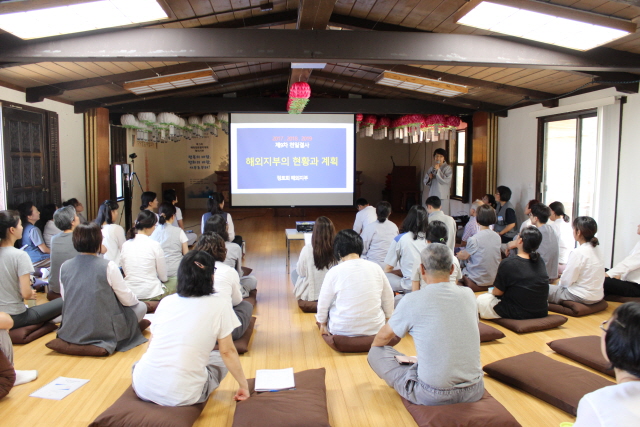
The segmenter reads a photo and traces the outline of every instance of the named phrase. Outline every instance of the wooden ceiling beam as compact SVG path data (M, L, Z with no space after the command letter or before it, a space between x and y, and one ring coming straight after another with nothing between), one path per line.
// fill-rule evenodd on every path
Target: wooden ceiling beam
M295 10L288 10L286 11L259 15L241 19L221 22L199 26L198 28L262 28L271 26L295 23L298 17L298 12Z

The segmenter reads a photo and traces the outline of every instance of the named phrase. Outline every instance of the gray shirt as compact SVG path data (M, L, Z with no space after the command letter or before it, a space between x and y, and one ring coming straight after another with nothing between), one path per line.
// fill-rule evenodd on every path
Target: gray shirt
M188 241L186 235L182 229L171 224L166 223L156 227L150 238L160 243L164 254L168 277L172 277L177 276L178 267L183 257L182 248L182 244Z
M377 263L383 265L391 243L398 234L399 230L396 224L387 219L382 224L377 220L365 226L361 235L364 246L362 257L363 258Z
M26 311L20 287L20 277L24 275L33 273L34 269L29 255L25 252L12 247L0 247L0 312L6 312L7 314L14 315L20 314Z
M444 223L447 228L447 245L453 252L455 248L455 242L457 229L457 225L454 218L443 213L440 209L429 214L429 222L436 221L440 221Z
M437 171L434 166L431 166L424 178L423 182L426 186L430 186L429 192L429 196L436 196L442 199L450 199L450 190L453 172L452 167L445 162L440 167ZM433 174L434 178L430 179L429 174Z
M549 224L545 224L537 228L542 233L542 240L537 252L538 252L545 263L546 269L550 280L555 280L558 276L559 252L559 240L555 228Z
M75 257L75 256L79 254L74 248L72 240L72 233L63 233L65 232L53 236L51 243L51 274L48 281L50 288L53 292L60 293L60 283L59 279L60 275L60 268L64 262Z
M388 323L397 336L404 337L408 331L413 338L418 356L418 379L432 387L442 389L466 387L478 383L483 377L480 359L480 342L476 299L471 289L446 282L428 285L419 291L413 292L402 298Z
M485 229L480 231L470 238L465 249L471 256L466 262L462 273L467 276L479 286L490 286L495 279L498 267L501 260L501 253L500 249L501 243L501 238L497 233L489 229Z

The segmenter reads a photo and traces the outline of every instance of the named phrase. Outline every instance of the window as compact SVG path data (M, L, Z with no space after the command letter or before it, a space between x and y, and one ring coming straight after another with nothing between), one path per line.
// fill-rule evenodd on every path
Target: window
M563 203L566 213L572 218L579 216L594 216L594 199L596 191L596 182L598 159L598 119L595 110L541 118L539 123L538 186L538 194L542 202L548 205L556 200Z
M468 178L468 159L469 161L467 138L467 129L455 131L455 138L449 139L448 149L450 164L453 170L451 190L451 199L467 200Z

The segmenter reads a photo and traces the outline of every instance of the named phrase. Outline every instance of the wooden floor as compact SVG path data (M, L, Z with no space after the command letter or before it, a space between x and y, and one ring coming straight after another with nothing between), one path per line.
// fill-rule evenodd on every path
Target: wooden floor
M368 366L365 354L340 354L330 349L319 336L313 314L304 314L298 309L285 265L286 251L284 228L294 228L294 221L304 218L273 218L267 210L243 211L233 214L236 231L247 241L246 265L253 268L258 281L258 303L254 314L258 319L249 352L240 357L246 376L254 377L256 369L293 367L295 371L323 367L327 370L326 384L330 422L333 427L370 426L416 426L396 393L379 379ZM40 377L34 382L16 387L0 403L0 426L85 426L115 401L131 382L131 366L145 352L146 344L125 353L117 353L107 358L88 358L60 355L46 348L44 344L55 337L53 333L28 345L15 347L15 365L17 369L37 369ZM506 337L496 342L481 344L482 365L507 357L531 351L538 351L555 359L596 372L553 353L545 344L551 340L584 335L599 335L599 324L610 316L617 303L610 303L608 310L585 318L572 318L562 327L550 331L519 335L504 329ZM516 418L525 427L556 426L561 422L575 420L572 416L535 398L500 383L487 376L485 382L487 388ZM212 395L196 426L231 426L235 407L232 397L236 389L236 384L230 374ZM28 397L33 392L59 376L88 379L89 383L60 402ZM355 213L325 213L333 219L337 229L350 228ZM408 336L395 348L412 356L415 352L412 339ZM184 223L199 231L199 212L188 212ZM295 241L292 245L292 262L294 266L302 243Z

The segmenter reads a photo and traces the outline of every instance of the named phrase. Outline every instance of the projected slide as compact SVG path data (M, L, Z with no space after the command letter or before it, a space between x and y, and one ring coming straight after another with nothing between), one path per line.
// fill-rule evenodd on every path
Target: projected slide
M286 114L233 114L231 118L230 137L232 206L307 206L330 205L353 205L354 170L354 142L353 115L313 115L293 116Z

